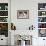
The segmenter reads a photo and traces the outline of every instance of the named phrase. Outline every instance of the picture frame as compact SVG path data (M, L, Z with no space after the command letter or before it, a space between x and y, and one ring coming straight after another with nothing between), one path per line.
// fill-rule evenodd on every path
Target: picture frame
M17 10L17 19L29 19L29 10Z

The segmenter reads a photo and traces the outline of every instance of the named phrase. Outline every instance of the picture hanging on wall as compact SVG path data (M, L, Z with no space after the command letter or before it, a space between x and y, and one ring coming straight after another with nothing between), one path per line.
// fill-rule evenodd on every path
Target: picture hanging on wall
M17 10L17 19L29 19L29 10Z

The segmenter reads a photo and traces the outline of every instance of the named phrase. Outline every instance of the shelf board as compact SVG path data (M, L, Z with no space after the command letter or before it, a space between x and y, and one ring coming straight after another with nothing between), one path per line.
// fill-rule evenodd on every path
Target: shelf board
M7 22L0 22L1 23L9 23Z
M1 11L9 11L7 10L0 10Z
M9 17L7 16L0 16L1 17Z
M46 28L37 28L40 29L46 29Z
M46 22L37 22L40 23L46 23Z
M46 17L46 15L42 16L37 16L40 17Z
M40 11L46 11L46 10L37 10Z

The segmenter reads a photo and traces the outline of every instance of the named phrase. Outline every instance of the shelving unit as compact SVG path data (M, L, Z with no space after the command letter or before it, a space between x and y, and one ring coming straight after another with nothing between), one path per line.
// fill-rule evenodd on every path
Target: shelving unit
M38 3L38 25L39 37L46 37L46 3ZM43 34L43 32L44 32L44 33Z
M0 35L5 35L5 37L8 37L8 3L0 3Z
M37 10L40 11L46 11L46 10Z

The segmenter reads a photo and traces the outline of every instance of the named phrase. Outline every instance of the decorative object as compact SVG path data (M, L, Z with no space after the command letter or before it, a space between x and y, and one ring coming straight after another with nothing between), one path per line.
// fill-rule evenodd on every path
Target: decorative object
M45 15L45 12L42 12L42 15Z
M8 11L0 11L0 16L8 16Z
M46 37L46 29L39 29L39 37Z
M46 28L46 23L38 23L38 28Z
M5 10L8 10L8 6L5 6Z
M11 24L11 30L16 30L16 26L12 23Z
M38 16L46 16L46 11L38 11Z
M32 25L29 27L29 30L34 30L35 27Z
M15 39L15 43L18 45L15 46L19 45L17 46L28 46L32 45L32 36L30 35L22 35L16 34L15 37L16 40ZM17 43L16 41L17 40Z
M8 10L8 3L0 3L0 10Z
M7 21L8 17L0 17L0 22L8 22L8 19Z
M17 10L17 19L29 19L29 10Z
M23 40L21 40L21 46L25 46L25 41Z
M38 3L38 10L45 10L46 8L46 3Z
M38 17L38 22L46 22L46 17Z
M5 37L8 37L8 23L0 23L0 35L5 35Z
M0 9L1 11L1 7L0 5Z
M26 46L28 44L31 45L32 45L32 36L28 35L19 35L22 40L25 41ZM28 43L28 42L29 42L30 43ZM26 43L27 43L27 44L26 44Z

